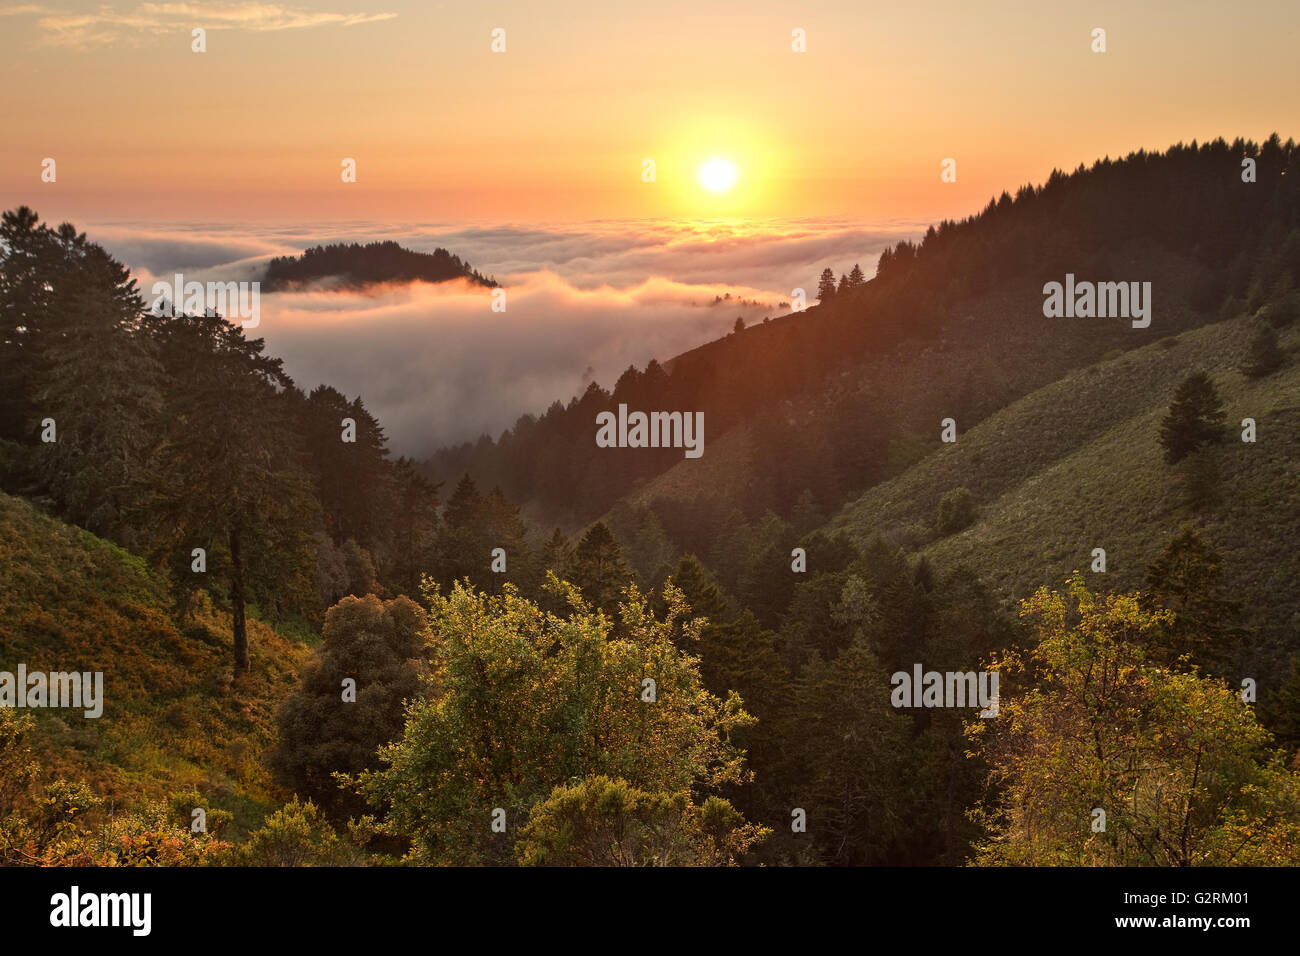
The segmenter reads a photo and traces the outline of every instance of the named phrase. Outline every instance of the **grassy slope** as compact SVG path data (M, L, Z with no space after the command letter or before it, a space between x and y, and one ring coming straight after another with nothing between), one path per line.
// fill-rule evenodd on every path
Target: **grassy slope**
M952 396L965 392L977 396L982 415L988 414L1113 351L1131 349L1202 324L1206 319L1189 308L1185 297L1196 271L1189 263L1160 249L1127 247L1113 256L1117 274L1150 276L1161 293L1157 320L1146 330L1131 329L1127 323L1098 320L1064 320L1044 335L1042 277L1023 277L960 304L936 337L907 341L826 383L818 394L785 407L784 412L792 421L827 414L830 400L849 390L869 396L900 430L921 444L937 437L940 420L951 413ZM646 505L656 498L690 499L705 487L738 502L745 500L756 467L748 427L733 428L724 435L709 432L706 412L705 454L698 460L686 460L628 493L627 502ZM743 361L741 338L771 336L773 330L760 325L687 354L713 354L715 362ZM798 321L819 321L815 312ZM856 320L870 323L871 315L860 315ZM835 508L843 502L824 502Z
M261 622L249 621L253 674L236 684L232 680L230 618L207 605L178 627L165 589L137 557L88 533L46 516L24 500L0 493L0 669L14 671L21 661L31 670L103 671L105 708L99 719L85 719L80 711L53 709L26 711L37 719L39 754L48 773L86 780L101 795L120 804L193 788L235 814L238 824L252 823L274 798L264 756L274 737L273 709L292 685L308 648L279 635Z
M1300 565L1293 546L1300 537L1300 364L1294 360L1273 376L1251 381L1236 369L1255 325L1245 317L1200 328L1072 373L1014 403L960 435L956 445L937 445L934 451L903 474L868 491L831 521L828 528L864 541L877 532L944 565L962 561L988 580L1007 601L1028 595L1041 584L1058 585L1073 569L1088 570L1093 547L1106 548L1108 569L1103 585L1117 590L1138 585L1146 568L1184 521L1195 521L1225 556L1225 577L1251 618L1277 646L1296 648L1296 625L1300 623ZM1165 466L1156 436L1178 381L1196 368L1209 371L1224 399L1232 439L1215 454L1221 471L1219 498L1211 507L1196 512L1186 504L1182 468ZM937 503L945 492L961 485L972 490L979 508L977 522L961 533L940 540L932 528ZM1241 443L1239 424L1248 415L1258 422L1258 443ZM1293 352L1300 346L1300 328L1283 333L1282 344Z

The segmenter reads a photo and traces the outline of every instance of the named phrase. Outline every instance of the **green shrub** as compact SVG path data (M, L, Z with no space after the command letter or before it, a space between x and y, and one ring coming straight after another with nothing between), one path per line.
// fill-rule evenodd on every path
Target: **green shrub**
M976 514L973 496L968 488L960 487L947 492L939 502L936 518L936 529L941 536L947 536L959 532L974 522Z

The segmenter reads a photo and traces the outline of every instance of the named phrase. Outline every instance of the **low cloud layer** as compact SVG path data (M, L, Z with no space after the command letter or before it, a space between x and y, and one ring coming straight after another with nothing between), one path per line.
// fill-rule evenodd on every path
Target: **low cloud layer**
M92 226L89 234L132 268L147 299L154 279L170 281L175 271L197 281L259 278L268 258L331 242L393 239L410 248L427 251L443 245L506 288L506 312L492 312L490 290L464 283L404 284L359 291L320 290L262 295L259 334L302 388L328 383L351 397L359 394L384 425L396 452L421 455L443 444L499 433L524 413L541 414L556 398L566 402L593 378L609 388L628 365L668 358L729 332L738 315L749 324L782 314L796 287L803 288L812 303L818 276L825 265L843 273L859 262L869 276L884 245L924 228L912 222L876 228L791 222L751 225L628 222L554 227L384 227L362 224L318 230L266 228L255 232L208 226L165 228L119 224ZM713 303L715 297L727 294L759 304Z

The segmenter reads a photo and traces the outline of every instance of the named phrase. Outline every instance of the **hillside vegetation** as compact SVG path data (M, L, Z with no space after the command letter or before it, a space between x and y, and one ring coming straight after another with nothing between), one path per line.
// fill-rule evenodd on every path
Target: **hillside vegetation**
M123 806L138 800L195 790L236 814L236 823L251 826L275 800L264 756L274 737L273 708L294 684L297 670L309 653L305 644L283 637L259 621L249 621L256 649L249 676L231 681L229 615L201 599L194 614L178 625L166 588L139 558L89 533L46 516L24 500L0 493L0 670L13 672L21 662L31 671L98 671L104 673L104 711L98 719L85 719L80 712L48 708L22 711L35 719L35 752L48 774L86 781L99 796Z
M946 566L961 562L974 570L1009 602L1091 566L1094 547L1106 550L1107 571L1091 581L1097 587L1124 589L1140 586L1144 571L1185 521L1197 524L1224 554L1225 582L1246 607L1251 621L1276 641L1293 635L1299 616L1300 565L1294 560L1294 543L1300 533L1300 368L1293 364L1270 376L1250 380L1238 369L1256 321L1245 316L1181 334L1069 374L1001 410L960 435L956 444L939 444L936 420L934 451L904 473L873 488L837 514L825 530L845 533L861 544L877 534ZM1208 501L1191 501L1187 478L1197 464L1169 467L1162 459L1157 433L1177 383L1190 370L1209 371L1224 401L1231 433L1228 442L1211 453L1218 475ZM978 512L974 525L944 538L934 528L939 499L958 486L970 489ZM1257 422L1257 442L1240 442L1240 422L1249 416ZM1300 346L1300 330L1290 330L1281 340L1293 350Z

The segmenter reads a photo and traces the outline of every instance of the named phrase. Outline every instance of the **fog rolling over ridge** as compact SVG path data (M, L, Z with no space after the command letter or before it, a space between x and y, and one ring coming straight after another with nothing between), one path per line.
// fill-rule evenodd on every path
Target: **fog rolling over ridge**
M540 414L555 400L567 401L594 379L609 387L627 367L665 359L728 333L739 315L749 324L786 313L796 287L814 303L817 274L827 262L870 269L885 243L924 231L924 224L896 222L876 227L787 221L764 223L589 223L552 227L398 227L363 224L257 230L238 228L113 224L97 227L109 249L131 267L146 295L154 280L170 281L178 270L188 279L258 279L271 259L325 243L391 239L408 248L427 252L440 245L499 282L507 293L505 312L492 312L492 291L469 282L406 283L347 290L327 287L262 295L262 321L249 335L263 337L298 385L307 390L324 381L363 401L384 425L395 453L421 456L443 445L499 433L523 414ZM727 294L746 303L713 301Z

